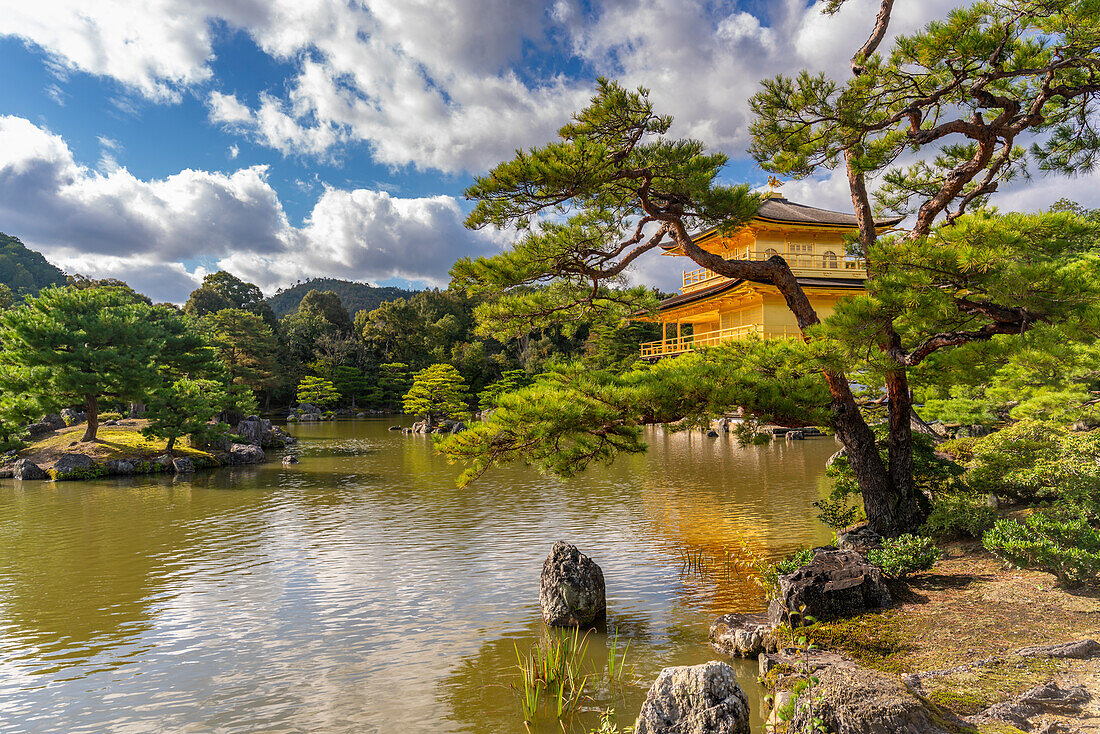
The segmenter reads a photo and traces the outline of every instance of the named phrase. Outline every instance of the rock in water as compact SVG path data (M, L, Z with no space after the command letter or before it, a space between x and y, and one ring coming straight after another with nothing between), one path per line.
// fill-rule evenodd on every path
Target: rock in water
M749 709L746 696L737 682L734 670L726 663L712 661L701 665L664 668L647 694L635 727L636 734L749 734Z
M871 564L855 550L818 549L810 563L791 573L779 577L778 597L769 605L769 620L776 625L793 620L796 625L800 622L800 615L810 616L820 621L854 615L869 609L883 608L892 602L879 569Z
M777 644L774 628L769 622L765 614L745 614L731 613L720 617L710 626L709 637L712 647L728 655L736 657L756 657L766 651L775 651Z
M919 697L895 677L863 669L834 669L826 669L818 675L819 683L806 691L795 704L795 711L788 729L791 734L806 734L823 730L837 734L942 734L973 730L966 723L952 714ZM824 729L820 728L812 721L816 716L824 720Z
M41 467L27 459L20 459L13 465L13 477L22 480L43 480L48 478L48 474Z
M259 463L265 461L265 453L260 447L249 444L232 444L229 450L228 463L234 465Z
M543 619L547 625L564 627L573 626L593 626L603 622L606 612L605 582L601 568L575 546L558 540L543 564L540 588L540 601Z
M282 465L289 465L298 464L299 460L296 455L289 454L282 458Z

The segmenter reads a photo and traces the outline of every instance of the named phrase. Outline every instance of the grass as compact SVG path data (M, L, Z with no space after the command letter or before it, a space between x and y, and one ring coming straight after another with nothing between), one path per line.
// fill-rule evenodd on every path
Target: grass
M96 442L80 442L86 426L79 425L60 430L54 435L48 436L22 450L19 455L41 464L51 464L64 453L81 453L100 461L123 459L149 459L164 454L167 441L163 439L149 439L140 432L146 421L133 420L126 426L99 426ZM209 452L189 447L178 440L173 448L173 455L195 458L213 458Z

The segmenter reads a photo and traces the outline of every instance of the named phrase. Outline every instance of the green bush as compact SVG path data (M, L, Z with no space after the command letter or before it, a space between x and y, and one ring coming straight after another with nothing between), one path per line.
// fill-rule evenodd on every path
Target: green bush
M813 506L819 510L818 520L832 529L837 530L849 527L865 517L862 506L850 504L845 498L830 497L813 502Z
M12 437L7 440L0 441L0 453L6 453L10 451L19 451L26 447L28 444L21 439Z
M868 561L880 568L885 577L892 579L903 579L913 572L930 570L941 555L930 538L905 534L895 538L885 539L881 547L868 551Z
M1100 497L1100 430L1073 432L1058 424L1026 419L972 443L973 460L969 462L965 481L976 490L1023 501L1060 500L1083 504L1094 502Z
M760 561L755 564L755 581L764 590L765 596L769 599L774 599L778 591L778 577L788 574L808 564L813 560L814 552L813 548L803 548L797 550L781 559L774 562Z
M964 537L979 539L994 524L995 512L986 502L983 496L960 493L938 493L933 502L932 510L922 528L923 533L937 539L953 539Z
M98 418L100 421L115 420L120 420L124 417L121 413L117 412L102 412L98 414Z
M1054 574L1062 584L1075 585L1095 581L1100 573L1100 531L1090 525L1088 516L1081 509L1064 507L1036 512L1026 517L1023 523L1006 519L998 520L983 538L983 544L991 553L1017 567L1037 569Z

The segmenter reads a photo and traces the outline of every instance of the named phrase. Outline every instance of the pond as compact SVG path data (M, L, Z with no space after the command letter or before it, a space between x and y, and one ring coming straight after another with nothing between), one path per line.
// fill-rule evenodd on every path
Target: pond
M593 676L579 711L559 726L554 716L535 720L530 731L585 732L597 725L598 708L615 707L620 725L632 724L650 683L661 668L723 658L706 647L707 627L721 613L763 609L763 599L744 566L750 556L773 557L830 538L810 505L825 490L824 461L838 448L832 437L740 448L731 437L649 430L649 450L563 481L522 467L502 467L464 490L454 486L457 469L432 451L430 439L386 430L395 420L360 420L293 426L300 464L229 468L185 478L148 477L61 483L0 481L0 732L433 732L523 732L515 657L543 636L538 601L540 565L556 539L573 542L602 566L608 589L608 625L628 652L623 677L606 681L607 637L592 634L587 641ZM736 663L759 728L760 706L755 660Z

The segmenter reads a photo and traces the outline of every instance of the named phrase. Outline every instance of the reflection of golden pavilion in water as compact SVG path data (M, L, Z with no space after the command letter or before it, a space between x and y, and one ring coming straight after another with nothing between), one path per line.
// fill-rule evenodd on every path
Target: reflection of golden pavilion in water
M730 259L762 261L779 254L786 260L821 318L831 315L839 298L863 292L866 277L864 260L845 256L844 239L859 231L855 215L825 210L788 201L775 188L780 184L773 178L772 189L752 220L742 228L724 236L716 227L693 235L692 241L703 249ZM641 357L655 359L730 340L757 335L764 338L799 336L796 319L775 287L720 276L705 268L684 272L681 293L660 303L658 319L662 325L662 339L641 345ZM879 232L899 223L901 217L875 220ZM685 256L681 247L671 244L663 246L668 256Z

